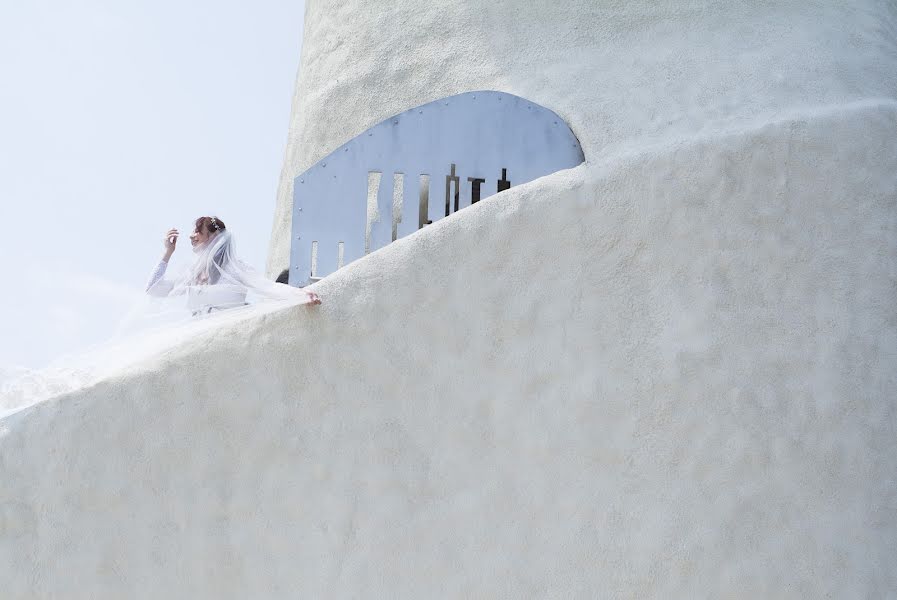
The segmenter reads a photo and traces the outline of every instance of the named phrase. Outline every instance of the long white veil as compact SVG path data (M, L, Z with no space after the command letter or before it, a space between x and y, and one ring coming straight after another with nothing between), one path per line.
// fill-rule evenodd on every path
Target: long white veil
M195 257L191 266L179 276L171 280L161 279L150 286L147 292L150 297L176 299L182 296L186 297L186 307L194 317L197 311L209 312L221 309L273 300L300 304L310 302L311 298L306 291L268 280L257 271L239 259L236 253L236 247L231 231L224 230L213 233L208 241L195 251Z
M225 229L212 234L207 242L195 250L192 264L174 277L160 277L147 288L146 295L135 304L121 322L113 339L57 360L47 367L36 371L27 370L17 377L0 384L0 414L88 385L106 376L115 374L149 356L162 353L184 340L255 311L251 305L267 304L270 308L311 303L316 297L301 289L270 281L249 265L239 259L232 234Z
M238 257L233 234L224 228L210 233L210 239L194 248L193 261L186 269L172 277L166 276L150 282L145 300L137 304L120 325L117 337L131 337L138 332L167 329L181 323L194 321L198 318L210 318L225 310L230 313L247 306L273 302L281 304L308 304L316 298L302 289L268 280L259 272Z

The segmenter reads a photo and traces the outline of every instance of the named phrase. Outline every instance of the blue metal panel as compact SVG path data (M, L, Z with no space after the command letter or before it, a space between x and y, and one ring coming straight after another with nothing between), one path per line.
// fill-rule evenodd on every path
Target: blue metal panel
M394 173L404 173L402 208L396 228L399 238L418 230L419 176L430 175L428 219L434 222L446 216L446 190L449 186L449 213L456 212L456 190L458 211L470 205L474 179L480 179L480 200L495 194L504 170L511 185L519 185L554 172L579 165L585 160L582 149L566 123L550 110L513 95L489 90L454 95L404 112L382 122L349 141L295 179L293 212L290 283L303 286L309 279L324 277L337 269L338 243L344 242L344 265L364 256L367 221L367 188L369 172L382 172L377 199L379 218L371 224L371 252L392 242ZM317 270L311 273L311 243L317 242Z

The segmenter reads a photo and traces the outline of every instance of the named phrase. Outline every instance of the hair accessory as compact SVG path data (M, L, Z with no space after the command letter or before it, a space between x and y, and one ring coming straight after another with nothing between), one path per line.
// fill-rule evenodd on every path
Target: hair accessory
M220 231L220 228L217 221L216 217L212 216L214 217L210 217L211 223L214 228L216 232Z

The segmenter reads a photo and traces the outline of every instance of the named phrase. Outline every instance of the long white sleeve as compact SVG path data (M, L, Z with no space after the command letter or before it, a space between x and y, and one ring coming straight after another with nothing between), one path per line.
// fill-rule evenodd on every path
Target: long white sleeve
M153 270L146 286L146 293L152 296L167 296L173 287L171 283L163 279L168 265L167 261L161 260Z

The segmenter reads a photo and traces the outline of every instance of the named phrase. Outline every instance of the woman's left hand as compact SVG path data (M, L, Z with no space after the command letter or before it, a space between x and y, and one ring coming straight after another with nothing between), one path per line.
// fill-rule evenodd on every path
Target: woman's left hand
M321 304L321 300L319 296L313 292L307 291L309 292L306 292L309 298L309 304L314 305L319 305Z

